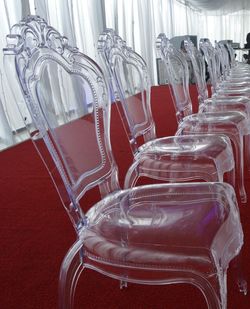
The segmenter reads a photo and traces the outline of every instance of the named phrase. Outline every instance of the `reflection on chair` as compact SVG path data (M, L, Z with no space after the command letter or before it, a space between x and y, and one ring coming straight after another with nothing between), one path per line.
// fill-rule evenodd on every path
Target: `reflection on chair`
M174 48L164 34L160 34L157 39L157 49L165 65L171 87L173 99L175 105L177 117L179 120L179 125L178 134L185 134L204 133L225 134L230 138L234 146L235 154L236 174L239 183L238 185L239 195L243 203L246 203L247 198L244 183L244 148L243 137L250 134L250 129L249 120L245 114L238 111L229 111L207 112L192 114L192 102L190 98L188 80L188 72L187 63L182 53Z
M56 30L48 26L44 20L35 16L31 16L12 28L11 33L7 38L8 45L4 52L6 69L17 69L18 78L24 94L26 103L32 116L36 131L31 132L32 138L53 179L62 202L75 228L77 239L66 255L62 264L59 282L60 294L60 308L73 308L74 294L78 279L84 268L90 268L110 277L123 281L146 284L156 284L189 283L198 287L205 297L209 308L226 308L227 297L226 274L229 263L239 252L243 242L243 237L234 190L228 183L204 183L148 185L120 191L117 178L117 168L112 153L109 134L110 118L110 98L107 85L100 69L97 64L74 48L69 46L66 38L61 36ZM79 203L87 191L98 185L103 198L84 214ZM54 163L45 156L41 144L43 140ZM66 81L70 91L66 93L64 86Z
M134 162L127 173L125 181L125 189L134 186L139 178L143 176L159 180L175 182L201 179L207 181L223 181L223 177L225 173L231 171L231 183L234 184L233 155L229 139L224 136L207 135L183 136L179 136L160 138L156 139L154 118L152 118L150 96L151 88L149 74L144 60L135 52L131 48L127 47L125 42L111 29L107 29L100 35L98 43L98 51L101 56L115 96L120 102L116 102L134 154ZM144 143L142 146L138 147L138 139L142 136Z

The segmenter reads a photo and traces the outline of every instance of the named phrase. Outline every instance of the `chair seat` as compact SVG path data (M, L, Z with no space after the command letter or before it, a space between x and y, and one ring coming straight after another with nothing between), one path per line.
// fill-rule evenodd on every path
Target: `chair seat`
M215 98L207 100L205 100L202 106L202 111L208 112L237 111L244 113L247 117L250 117L250 101L249 99L245 97L239 97L238 95L235 101L231 95L229 98L224 97L222 98Z
M234 160L230 141L228 137L210 134L202 135L191 135L159 138L148 142L139 148L139 152L135 158L135 163L130 168L125 181L125 188L128 188L130 184L130 175L135 168L138 174L161 180L182 181L192 180L196 179L210 181L223 181L223 174L234 169Z
M89 224L82 234L82 240L87 257L96 265L104 264L110 267L124 267L155 270L160 269L182 269L210 274L216 272L216 264L222 256L224 261L230 259L241 246L242 235L233 232L237 224L237 211L227 201L227 191L229 194L232 188L228 184L218 183L190 183L188 184L168 184L138 187L128 191L126 190L110 195L96 205L87 213Z
M233 95L217 94L211 98L207 99L206 102L209 102L215 100L217 102L226 102L241 103L245 104L250 102L249 98L245 96Z
M184 118L186 119L188 118L200 120L208 122L219 123L225 123L230 122L236 124L237 124L245 120L246 118L244 114L236 111L231 111L225 112L211 112L203 113L193 114Z
M179 127L189 130L191 134L195 132L199 133L203 132L218 133L229 135L234 134L238 135L240 133L244 135L250 134L250 125L249 121L246 117L245 114L237 111L227 111L221 112L209 112L193 114L185 117Z
M228 84L223 84L223 86L216 90L219 95L221 94L225 94L241 96L241 95L244 96L249 97L250 95L250 87L240 86L233 86Z
M228 149L230 144L230 140L225 136L221 136L210 134L204 134L200 135L179 136L165 137L156 139L148 142L143 145L139 148L139 152L138 156L152 155L156 156L158 154L161 158L165 156L170 156L174 158L179 156L186 157L194 157L197 159L200 157L204 157L217 158L220 156L225 156L224 160L230 160L230 166L231 164L231 158L227 157L228 153Z
M233 79L227 78L229 79L225 80L221 83L222 87L226 87L234 89L234 88L238 89L236 88L243 88L247 90L249 92L250 81L235 78Z

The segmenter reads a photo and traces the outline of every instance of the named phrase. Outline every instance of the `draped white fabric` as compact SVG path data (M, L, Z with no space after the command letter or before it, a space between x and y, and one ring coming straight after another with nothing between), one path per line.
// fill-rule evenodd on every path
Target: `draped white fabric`
M246 36L249 31L250 33L250 11L245 10L243 11L239 11L231 14L218 16L219 15L212 15L204 14L203 16L204 20L204 24L206 28L204 32L205 36L213 40L230 39L235 42L239 42L243 48L246 41Z
M12 25L22 18L22 1L9 0L11 1L0 1L1 22L0 33L0 73L1 77L0 82L0 99L2 103L0 113L1 129L0 134L0 140L6 140L10 141L11 139L10 135L12 130L15 130L24 125L23 124L13 97L8 83L5 74L3 67L3 63L2 48L6 45L5 38L6 34L9 33L10 27Z
M155 39L160 32L165 32L168 37L183 35L197 35L198 39L205 36L212 40L230 39L244 46L246 34L250 31L250 11L243 10L226 15L219 15L212 12L197 10L192 6L184 5L193 1L161 0L48 0L0 0L1 21L0 34L0 50L6 45L5 36L10 30L10 26L17 22L28 13L37 14L47 20L49 24L53 26L70 39L70 44L75 45L82 51L99 62L96 46L98 35L107 27L112 27L126 40L128 44L141 54L148 64L154 84L157 80L156 69ZM13 97L4 72L2 50L0 56L0 69L2 73L2 89L0 93L1 104L0 109L0 120L2 124L0 130L0 139L10 135L10 131L15 131L23 126L23 121L19 115L17 107L18 103ZM18 85L11 85L14 89Z

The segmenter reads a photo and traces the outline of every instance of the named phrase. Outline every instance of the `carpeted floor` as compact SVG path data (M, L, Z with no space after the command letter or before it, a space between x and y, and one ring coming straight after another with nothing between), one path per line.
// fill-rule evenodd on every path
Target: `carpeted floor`
M47 172L30 141L25 142L0 153L0 165L1 169L0 188L1 213L0 218L0 309L24 309L29 308L36 309L41 308L52 309L57 308L57 292L58 276L61 262L66 252L75 239L73 228L63 208ZM131 285L125 290L119 291L119 282L105 277L87 269L81 276L76 293L76 308L141 309L172 309L193 308L197 309L206 308L205 302L201 293L195 288L189 285L151 286ZM152 96L153 113L157 127L157 133L159 137L173 135L177 126L171 101L163 98L170 97L167 87L153 87ZM111 138L114 154L119 166L121 186L122 185L125 173L132 159L128 143L116 110L113 105L112 112ZM250 251L250 203L246 206L240 206L243 226L245 234L245 246L243 252L245 270L246 276L250 283ZM250 308L250 296L244 296L239 293L232 279L232 272L229 270L228 287L228 308L233 309L239 308L244 309ZM86 199L86 208L90 207L96 199L96 194L90 193ZM247 194L250 201L250 176L246 180ZM195 88L191 88L192 98L196 95Z

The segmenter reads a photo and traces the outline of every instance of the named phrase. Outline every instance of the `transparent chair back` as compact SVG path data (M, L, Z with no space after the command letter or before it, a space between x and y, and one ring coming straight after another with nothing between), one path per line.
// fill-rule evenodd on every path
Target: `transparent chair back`
M208 93L206 79L206 69L204 56L200 51L196 49L193 43L190 39L188 39L184 41L184 46L191 61L195 77L197 91L198 93L199 108L201 109L203 104L208 98Z
M125 42L117 35L115 33L113 29L107 29L104 33L99 36L98 45L98 50L104 63L105 68L109 77L112 90L117 101L121 101L121 104L117 104L124 125L134 154L138 153L138 148L137 139L142 136L145 143L146 142L156 138L155 129L155 124L152 115L150 101L150 86L151 88L150 77L145 62L138 54L128 47Z
M178 122L181 123L184 117L192 114L192 103L188 89L189 87L189 71L187 62L183 54L180 50L176 50L164 34L160 34L157 39L156 46L158 52L166 68L167 79L169 82L172 96L174 104L176 111L176 117Z
M204 55L208 70L210 78L212 94L216 93L217 85L219 83L218 79L220 75L220 74L217 68L218 58L216 60L214 50L210 42L210 41L205 40L207 41L200 40L199 46L201 50ZM217 60L217 64L216 62Z
M33 124L28 123L27 127L38 150L55 182L59 194L76 228L79 229L84 223L84 215L79 207L78 202L82 195L91 188L98 184L103 197L109 192L118 189L117 170L112 156L108 132L110 112L109 95L106 89L105 80L101 78L101 72L97 65L93 63L91 59L79 53L78 50L70 47L66 38L61 36L54 28L47 26L45 20L38 18L28 20L13 26L11 32L7 37L8 46L5 50L5 67L10 79L15 78L15 62L18 66L18 78L21 83L27 105L33 120ZM44 154L43 144L40 139L43 139L55 164ZM18 51L19 47L23 47L23 52ZM27 120L27 115L23 114L23 119Z
M223 73L225 81L230 74L231 67L230 62L230 55L228 49L224 44L220 42L221 43L217 43L217 48L219 48L221 53L222 63L223 61L223 67L224 73Z
M228 51L229 55L229 58L230 66L232 69L236 67L237 65L236 59L235 57L235 53L234 49L233 49L231 44L227 43L226 42L226 47Z

